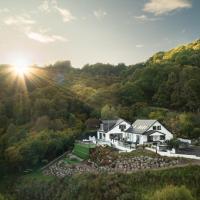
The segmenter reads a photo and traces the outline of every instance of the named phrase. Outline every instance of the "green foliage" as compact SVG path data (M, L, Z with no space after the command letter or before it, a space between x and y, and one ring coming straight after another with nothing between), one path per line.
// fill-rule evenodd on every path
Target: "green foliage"
M5 198L1 193L0 195L0 200L7 200L7 198Z
M166 196L174 195L174 199L183 200L179 198L190 200L194 199L199 200L200 198L200 170L199 166L198 166L164 170L148 171L138 173L126 174L113 173L109 174L83 174L70 177L49 179L43 179L35 177L31 178L30 176L26 179L19 179L14 188L14 195L17 200L27 200L31 199L44 200L50 199L59 200L69 199L70 200L76 199L89 200L98 200L102 199L106 200L115 199L122 199L141 200L152 199L158 193L161 197L167 190L170 194L166 194ZM170 187L165 185L173 185L173 188Z
M140 88L141 87L137 85L134 83L128 82L120 88L119 97L124 105L131 105L138 102L143 102L145 101L144 96L144 91Z
M152 119L156 119L162 122L163 121L165 117L166 111L162 110L157 110L159 111L153 111L149 114L149 118Z
M184 186L178 187L170 185L171 186L167 186L164 188L155 192L152 196L152 197L147 196L147 199L150 200L194 200L194 199L191 194L190 190L189 190Z
M32 167L35 167L42 164L42 161L45 159L50 161L51 160L60 154L67 150L73 146L74 138L76 137L76 133L69 129L68 130L62 131L54 131L44 130L40 132L35 133L35 132L29 134L24 140L20 140L11 145L8 146L5 150L5 155L4 153L5 160L4 162L8 165L8 169L13 170L21 170Z
M114 119L118 116L117 115L115 108L109 105L105 105L101 110L101 118L104 119Z
M167 143L171 149L172 148L178 149L180 145L180 141L175 138L172 139L168 141L167 142Z

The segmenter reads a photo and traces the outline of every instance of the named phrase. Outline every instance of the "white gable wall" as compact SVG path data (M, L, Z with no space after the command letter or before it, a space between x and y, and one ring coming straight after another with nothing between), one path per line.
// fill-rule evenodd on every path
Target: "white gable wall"
M106 135L105 140L110 140L110 134L115 134L120 133L124 136L122 137L125 137L125 135L124 131L126 131L129 127L130 129L131 124L130 124L125 121L123 121L116 126L106 133L105 132ZM121 125L126 125L126 129L123 131L120 131L122 130L118 127Z
M161 130L159 130L155 129L158 131L165 134L165 140L169 140L173 138L173 134L166 129L160 122L156 121L147 131L151 130L155 130L153 128L153 126L157 126L155 127L160 126L161 126Z

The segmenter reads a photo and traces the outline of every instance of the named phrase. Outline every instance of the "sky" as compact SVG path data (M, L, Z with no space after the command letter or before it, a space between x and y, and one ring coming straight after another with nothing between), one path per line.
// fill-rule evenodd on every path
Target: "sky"
M46 65L61 60L71 60L73 67L81 67L88 63L91 64L99 62L115 64L122 63L129 65L144 61L158 51L165 51L178 45L188 43L200 38L200 0L27 0L0 0L0 63L15 63L18 59L26 60L29 64Z

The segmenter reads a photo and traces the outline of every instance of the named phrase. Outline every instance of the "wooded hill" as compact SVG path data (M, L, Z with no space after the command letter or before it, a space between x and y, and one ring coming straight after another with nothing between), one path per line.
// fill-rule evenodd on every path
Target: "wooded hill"
M6 170L21 170L30 167L38 166L51 160L73 146L73 141L86 131L91 128L95 119L121 117L132 122L138 118L154 118L159 120L163 123L178 136L192 138L196 139L200 137L200 116L199 112L200 104L200 39L190 44L179 47L166 52L160 52L154 55L144 63L128 66L122 63L115 66L114 65L98 63L93 65L86 65L81 69L72 67L69 61L58 62L44 68L32 67L35 71L31 77L25 76L24 81L20 80L16 77L13 78L9 73L10 66L6 65L0 65L0 162L1 174Z

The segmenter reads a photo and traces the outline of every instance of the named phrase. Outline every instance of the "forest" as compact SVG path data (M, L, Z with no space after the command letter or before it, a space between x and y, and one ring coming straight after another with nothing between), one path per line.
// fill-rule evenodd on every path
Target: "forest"
M128 66L123 63L116 65L99 63L85 65L81 69L73 67L69 61L59 61L54 64L43 67L32 66L33 73L29 76L25 76L22 82L18 77L13 77L10 71L11 66L0 64L0 172L1 180L5 180L4 175L10 173L14 177L27 169L37 169L73 147L73 142L89 131L95 131L96 123L99 119L107 119L121 117L131 122L139 118L146 118L157 119L172 131L176 136L193 139L198 145L200 141L200 39L187 45L183 45L166 52L158 52L145 62ZM9 189L21 191L15 199L66 199L66 196L60 197L60 190L65 190L66 194L70 194L70 199L85 199L86 191L93 191L88 199L94 199L95 192L98 188L105 195L96 199L111 199L111 195L116 199L145 199L137 193L132 194L130 186L134 190L133 180L137 182L139 187L144 186L144 190L150 182L141 183L143 175L126 175L127 179L120 175L113 175L98 177L90 175L82 177L73 177L68 180L54 180L50 179L39 180L31 179L21 183L18 188ZM151 172L149 181L155 182L156 176L161 176L164 182L181 186L179 181L183 179L183 183L192 190L194 195L200 194L199 187L199 168L195 168L195 175L186 170L186 175L182 177L177 174L177 180L168 172L157 175ZM110 185L105 185L106 188L110 188L111 193L106 193L103 185L108 178ZM52 191L44 198L42 193L48 186ZM127 196L118 196L122 191L126 191ZM76 197L79 192L83 193L82 198ZM195 178L194 185L190 184L194 176ZM55 192L54 189L58 183L60 185ZM161 189L157 184L154 189ZM5 188L2 186L0 192ZM0 196L0 200L5 198ZM50 195L59 195L54 197Z

